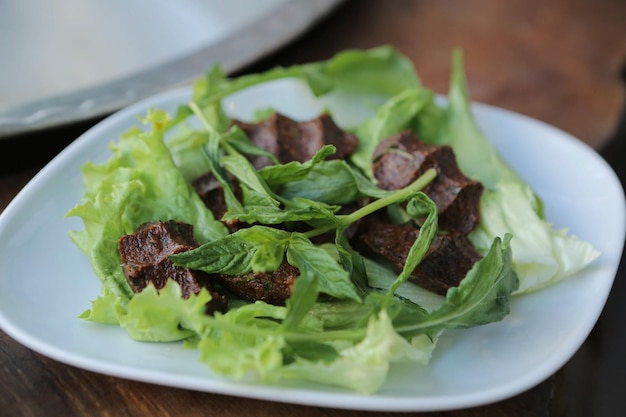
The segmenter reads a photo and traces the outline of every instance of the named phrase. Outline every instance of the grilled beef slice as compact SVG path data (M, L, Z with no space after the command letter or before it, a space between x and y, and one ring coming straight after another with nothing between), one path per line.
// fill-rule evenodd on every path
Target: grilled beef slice
M421 141L411 132L406 131L391 136L379 144L374 153L374 174L380 188L391 190L403 188L411 183L430 168L435 168L438 173L437 177L423 190L436 204L438 208L439 228L449 232L467 234L473 230L479 221L479 203L483 190L482 184L467 177L459 170L452 148L448 146L438 146L427 144Z
M232 275L218 274L217 278L222 286L238 296L246 300L253 301L261 300L271 304L280 305L284 305L291 294L295 280L299 275L298 269L284 261L275 272L252 273L241 275Z
M198 244L193 237L193 225L170 220L168 221L149 222L140 226L135 233L123 236L118 240L118 246L122 260L123 269L132 290L136 293L140 292L151 282L157 290L164 287L168 279L173 279L180 285L183 298L188 298L193 294L199 293L204 286L208 289L212 297L207 306L207 312L226 311L227 299L216 291L209 275L201 271L196 271L174 265L168 258L169 255L178 253L196 248Z
M233 122L242 129L254 144L276 156L280 163L295 161L304 162L309 160L325 145L335 145L336 153L329 158L334 159L343 159L353 153L357 144L357 137L339 128L328 114L323 114L316 118L301 122L296 121L279 113L275 113L271 116L257 123L247 123L236 120ZM268 157L249 157L253 165L257 169L270 164Z
M449 288L458 286L461 281L472 267L481 257L476 251L465 235L457 234L440 234L435 237L433 242L422 260L411 274L409 281L438 294L445 295ZM385 259L396 273L400 273L404 266L411 247L419 235L419 229L411 225L402 225L392 224L381 216L374 214L363 219L355 236L351 241L354 248L363 253Z

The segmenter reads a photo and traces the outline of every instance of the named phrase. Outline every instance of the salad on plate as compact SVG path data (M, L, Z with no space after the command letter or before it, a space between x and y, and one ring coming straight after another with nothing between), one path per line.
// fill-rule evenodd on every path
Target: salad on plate
M562 229L555 229L544 216L541 199L498 153L475 122L467 92L461 51L454 51L449 95L445 101L423 86L410 60L389 45L367 50L347 50L326 61L275 69L229 79L217 65L194 84L192 97L173 114L152 107L137 124L110 145L111 155L105 162L83 164L84 198L66 214L82 218L84 229L70 231L71 240L87 255L101 283L101 292L80 318L98 323L121 326L135 340L147 342L184 341L213 372L235 379L247 378L268 383L299 379L373 395L384 384L391 364L404 362L426 366L442 332L498 322L510 312L510 297L541 290L585 268L600 255L593 246ZM365 117L347 117L329 108L311 118L299 119L270 107L255 109L250 120L235 119L227 106L228 98L242 91L284 80L296 81L321 102L329 95L357 97L369 112Z

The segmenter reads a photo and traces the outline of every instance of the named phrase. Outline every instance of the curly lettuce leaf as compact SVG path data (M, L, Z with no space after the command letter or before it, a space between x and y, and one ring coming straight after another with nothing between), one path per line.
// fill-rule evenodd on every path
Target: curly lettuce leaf
M168 342L182 340L195 335L202 330L203 319L206 315L206 303L212 298L205 288L198 294L188 299L183 299L180 287L175 281L169 279L167 283L161 290L156 290L154 286L149 284L144 290L133 297L124 308L118 308L118 315L120 324L134 340L155 342Z
M391 320L384 309L378 316L372 317L368 323L365 337L357 344L345 346L337 351L337 357L330 361L312 361L301 357L279 370L280 376L285 379L302 379L328 385L344 387L363 394L372 394L379 390L386 380L390 367L394 363L428 364L436 342L425 335L421 335L408 340L397 333Z
M119 237L133 232L143 223L148 221L173 219L194 225L194 233L197 240L202 243L218 238L226 234L227 230L206 207L196 192L177 168L164 141L164 132L170 120L168 115L160 110L148 113L146 122L151 123L151 128L144 131L134 127L123 135L118 142L110 145L112 156L106 161L100 164L89 162L82 167L85 187L84 201L70 210L65 216L78 216L83 220L84 230L70 231L70 237L81 250L89 256L94 271L106 289L116 295L130 300L133 295L121 267L121 258L117 246Z

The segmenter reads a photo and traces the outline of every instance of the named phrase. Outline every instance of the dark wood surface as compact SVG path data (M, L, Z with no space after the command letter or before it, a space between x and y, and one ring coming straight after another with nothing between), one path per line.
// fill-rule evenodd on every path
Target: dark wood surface
M626 62L626 2L619 0L586 1L580 0L481 1L349 0L303 36L242 72L262 70L277 65L287 65L325 59L346 48L365 48L392 43L413 60L424 84L440 93L447 93L451 51L455 47L463 47L471 99L511 109L550 123L572 134L601 152L623 179L626 160L624 116L624 83L620 75ZM373 416L390 416L394 413L332 409L238 398L153 385L101 375L66 365L33 352L0 331L0 416L247 416ZM596 416L626 416L626 339L622 320L625 315L626 277L622 266L602 316L587 341L563 369L527 392L497 403L466 410L424 413L409 413L403 415L439 417ZM92 121L0 143L0 212L47 161L96 121ZM39 149L41 156L36 158L31 155L33 147Z

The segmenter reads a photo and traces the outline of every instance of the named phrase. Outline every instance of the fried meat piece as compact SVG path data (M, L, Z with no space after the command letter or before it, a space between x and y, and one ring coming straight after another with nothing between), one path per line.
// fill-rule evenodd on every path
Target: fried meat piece
M380 188L391 190L403 188L413 182L429 168L435 168L439 174L423 191L437 204L440 229L450 232L467 234L473 230L479 221L479 203L483 190L482 184L465 176L460 170L451 147L431 145L420 141L412 132L407 131L391 136L379 144L374 154L374 174Z
M301 122L296 121L279 113L275 113L271 116L257 123L247 123L235 120L234 124L240 127L247 135L254 144L276 156L280 163L285 163L293 161L304 162L309 160L325 145L334 145L338 151L329 158L334 159L342 159L353 153L357 144L357 137L339 128L328 114L323 114L316 118ZM268 157L251 156L250 159L255 168L259 169L270 164Z
M219 274L217 278L222 286L243 299L250 301L264 301L270 304L280 305L284 305L291 294L295 280L299 275L298 269L283 261L277 270L273 272L252 273L241 275L231 275Z
M422 260L411 274L409 281L438 294L445 295L449 288L458 286L461 281L472 267L481 257L476 251L465 235L455 234L440 234L435 237L433 242ZM420 233L416 227L409 225L397 225L388 222L375 215L364 218L355 236L351 241L354 248L366 254L377 256L387 260L396 273L401 272L406 262L411 247Z
M139 293L151 282L157 290L164 287L168 279L173 279L180 285L183 298L188 298L193 294L199 293L202 288L207 288L213 298L207 305L207 312L225 311L227 299L216 291L209 275L201 271L196 271L174 265L168 258L169 255L178 253L196 248L198 244L193 237L193 225L170 220L168 221L149 222L140 226L135 233L122 236L118 241L118 246L122 261L123 270L131 288L135 293Z

